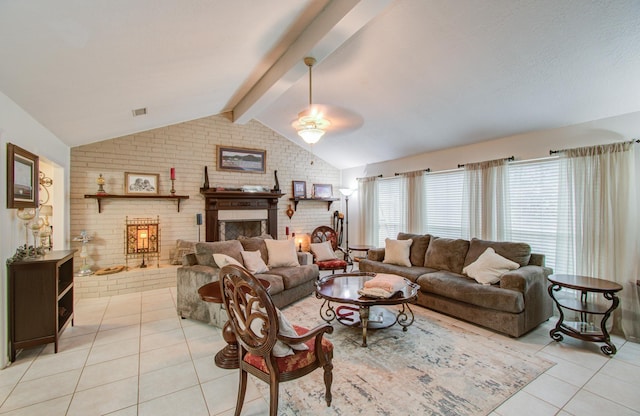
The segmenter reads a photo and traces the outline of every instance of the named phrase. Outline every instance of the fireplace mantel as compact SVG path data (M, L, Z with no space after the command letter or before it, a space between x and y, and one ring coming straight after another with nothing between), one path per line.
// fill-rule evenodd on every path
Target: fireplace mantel
M207 189L201 188L200 192L205 198L205 215L206 241L219 241L218 216L218 211L223 210L267 210L268 214L267 225L268 233L277 239L277 232L278 228L277 219L277 209L278 201L285 193L263 192L221 191L213 189Z

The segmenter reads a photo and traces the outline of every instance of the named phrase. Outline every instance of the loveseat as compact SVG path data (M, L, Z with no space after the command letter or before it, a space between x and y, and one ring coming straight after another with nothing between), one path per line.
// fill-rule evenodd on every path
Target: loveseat
M236 261L244 266L243 251L248 252L260 251L260 256L266 265L270 264L269 253L264 239L271 239L270 235L217 242L199 242L194 244L195 253L186 254L183 258L183 265L177 269L177 312L179 316L204 322L222 328L227 319L221 304L204 302L198 295L198 289L205 284L219 280L218 272L229 261ZM291 239L292 250L299 265L293 265L281 267L270 267L268 271L260 273L253 273L259 278L268 281L270 285L269 292L276 307L281 308L313 293L316 281L319 276L319 270L308 253L295 253L295 245ZM221 255L225 264L217 264L214 258L214 254Z
M359 262L359 270L365 272L389 273L400 275L418 284L420 288L417 304L442 313L515 337L523 335L551 317L553 312L552 300L547 291L547 276L553 272L544 265L544 255L532 253L529 245L524 243L486 241L474 238L470 240L442 238L429 235L399 233L397 240L412 240L405 265L385 263L385 247L369 250L367 257ZM482 284L462 272L464 268L475 263L488 248L492 248L495 254L516 263L515 268L499 276L499 282L492 284Z

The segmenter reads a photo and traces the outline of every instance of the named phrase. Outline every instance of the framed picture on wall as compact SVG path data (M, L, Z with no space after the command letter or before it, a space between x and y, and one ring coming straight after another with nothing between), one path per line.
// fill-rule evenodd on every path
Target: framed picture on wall
M293 197L296 198L306 198L306 182L304 181L292 181L293 191Z
M266 169L266 150L251 149L221 146L217 146L217 170L222 171L250 172L253 173L265 173Z
M332 185L330 184L313 184L313 197L316 198L332 198L333 194L332 193Z
M125 172L125 188L124 193L128 195L155 195L159 194L159 174Z
M28 151L10 143L7 143L7 208L37 208L38 204L39 157Z

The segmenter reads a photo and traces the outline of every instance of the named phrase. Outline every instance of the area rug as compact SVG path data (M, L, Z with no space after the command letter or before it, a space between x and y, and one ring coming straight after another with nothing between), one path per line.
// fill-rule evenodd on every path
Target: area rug
M334 343L333 398L331 407L327 408L324 396L323 370L317 370L302 378L280 384L279 415L486 415L554 364L548 361L516 350L500 343L500 336L495 340L471 332L446 322L434 319L422 307L414 306L415 322L404 333L399 326L367 332L368 348L361 347L361 330L333 322L334 332L327 337ZM312 327L322 322L318 312L322 301L312 296L284 309L285 315L294 323ZM256 380L257 387L268 402L268 385Z

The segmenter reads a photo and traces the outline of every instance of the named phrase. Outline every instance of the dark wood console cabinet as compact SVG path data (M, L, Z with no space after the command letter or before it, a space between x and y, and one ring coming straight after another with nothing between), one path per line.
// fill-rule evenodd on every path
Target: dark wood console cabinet
M201 188L200 193L205 197L206 241L210 242L219 240L218 217L218 211L223 210L267 210L268 214L267 225L267 232L275 238L277 238L277 231L278 227L277 216L278 200L285 194L272 192L252 192L230 191L219 191L212 189L205 189Z
M16 350L51 343L55 343L54 351L58 353L58 341L61 334L69 323L73 324L74 293L73 255L76 250L61 250L50 252L41 257L14 262L8 265L9 324L10 361L15 361Z

